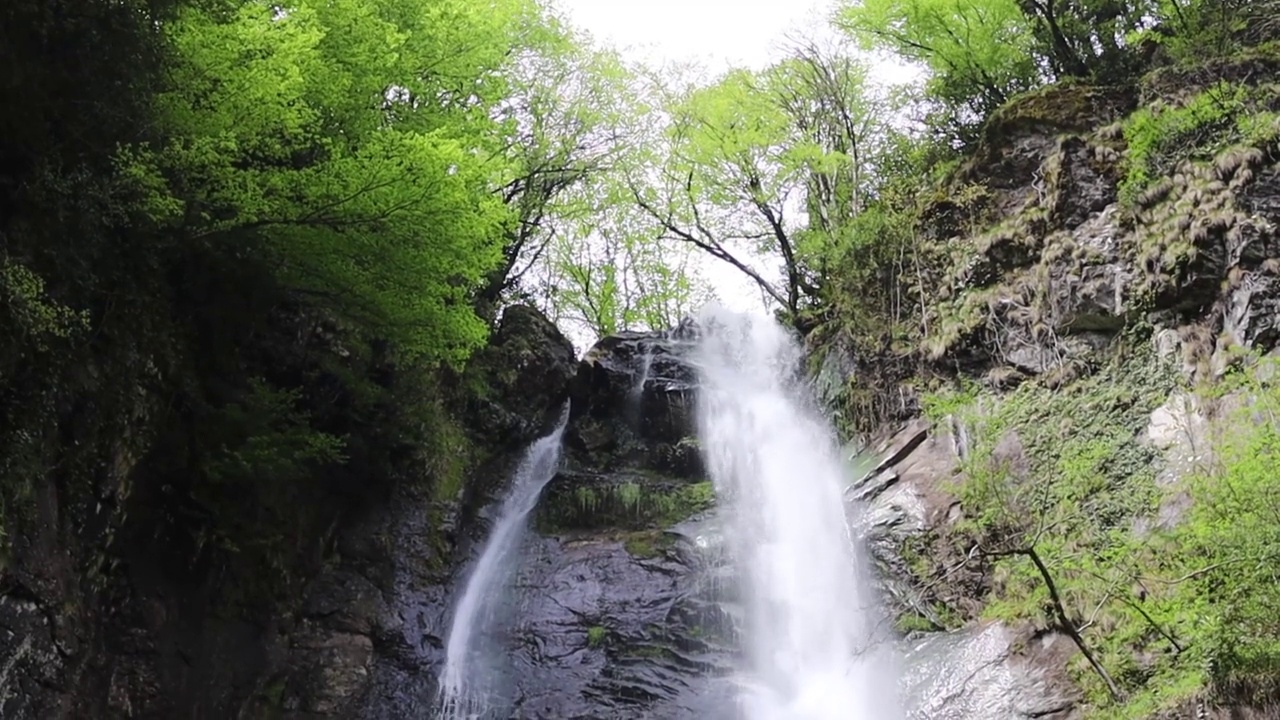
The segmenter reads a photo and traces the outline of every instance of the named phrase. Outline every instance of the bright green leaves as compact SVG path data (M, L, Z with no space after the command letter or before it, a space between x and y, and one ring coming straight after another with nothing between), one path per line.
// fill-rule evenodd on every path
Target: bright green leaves
M48 351L49 343L57 339L65 339L88 327L88 315L61 304L48 295L44 279L34 273L28 268L0 255L0 319L0 326L10 343L26 342L40 352Z
M884 146L890 114L885 92L868 84L866 68L846 53L809 44L797 47L788 58L762 71L734 70L708 84L670 90L665 100L665 132L652 145L650 166L628 177L635 199L668 241L695 247L741 272L794 319L817 298L831 248L866 205L873 180L872 170Z
M192 9L185 10L169 31L177 62L170 72L171 91L160 96L158 105L167 129L177 139L189 141L191 161L210 161L226 153L263 154L266 161L285 161L289 149L320 139L313 136L322 105L311 96L313 88L333 86L334 80L317 48L325 33L308 7L293 9L277 19L271 6L249 2L224 21Z
M1191 641L1203 645L1202 653L1213 659L1214 681L1223 686L1235 686L1253 692L1274 692L1280 666L1280 599L1275 590L1280 581L1280 476L1275 471L1280 458L1280 384L1276 380L1276 361L1266 358L1228 384L1240 407L1226 414L1211 442L1216 457L1212 469L1188 483L1193 503L1174 535L1183 543L1184 566L1178 568L1180 599L1204 601L1199 616L1183 616Z
M186 8L168 30L177 55L168 90L157 100L167 140L157 147L123 149L119 164L144 197L142 206L153 222L189 242L210 242L229 252L257 254L278 269L280 280L302 298L348 318L370 334L389 339L402 354L458 363L483 339L484 325L471 308L471 296L499 261L510 210L492 190L507 172L505 124L495 119L511 88L505 73L512 55L540 20L535 6L522 0L501 0L484 8L458 0L301 2L285 6L249 1L227 15Z
M798 166L789 156L790 126L780 108L753 73L737 69L714 85L694 91L673 109L676 118L673 130L679 155L694 170L695 186L710 202L736 202L768 203L776 201L787 184L794 180Z
M788 156L790 129L785 116L752 72L734 71L710 86L691 86L668 94L664 100L666 112L655 117L664 131L650 142L648 163L629 172L627 182L635 200L666 242L693 247L738 269L784 309L793 312L798 307L800 291L785 202L799 185L799 166ZM775 280L776 270L759 267L761 254L782 265L782 281Z
M1032 25L1014 0L865 0L859 4L849 6L842 12L841 23L865 48L886 50L908 60L918 62L931 70L928 91L951 107L963 109L971 114L967 121L980 120L1014 94L1034 87L1041 78L1033 52L1035 41Z
M1235 139L1251 140L1251 121L1269 118L1269 113L1259 111L1275 99L1262 94L1255 101L1245 87L1227 82L1221 82L1187 99L1181 106L1153 110L1149 107L1140 108L1125 120L1123 131L1127 146L1126 175L1120 186L1120 199L1130 204L1158 178L1171 173L1177 161L1196 156L1207 157L1223 149L1224 144Z
M578 217L577 222L564 222L548 249L547 298L556 321L583 327L599 338L622 330L671 328L711 298L695 263L694 248L662 242L662 231L631 203L617 177L608 174L583 187L577 195L580 200L590 202L591 212Z

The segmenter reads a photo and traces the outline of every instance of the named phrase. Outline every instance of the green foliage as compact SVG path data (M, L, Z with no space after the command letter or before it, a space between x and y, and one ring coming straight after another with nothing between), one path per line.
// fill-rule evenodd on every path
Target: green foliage
M1160 45L1177 61L1197 63L1208 57L1228 55L1239 51L1242 46L1258 45L1280 38L1280 24L1275 19L1280 16L1280 5L1274 0L1159 0L1158 5L1163 24L1160 32L1141 33L1141 39Z
M712 482L701 482L689 484L638 479L614 485L578 486L570 492L554 494L544 499L540 507L538 522L543 531L551 533L577 528L604 529L663 530L710 508L716 499ZM638 543L650 546L658 539L638 534L632 537Z
M659 557L675 542L672 535L661 530L644 530L628 533L624 538L624 549L634 557L641 559L650 559Z
M1136 652L1168 653L1169 645L1130 604L1136 603L1134 581L1155 548L1131 532L1133 522L1154 515L1161 494L1155 482L1156 450L1138 441L1154 409L1165 401L1173 386L1173 370L1164 366L1144 344L1114 359L1095 375L1054 390L1031 382L1000 398L974 394L971 388L932 397L926 405L930 416L951 415L969 429L972 444L957 491L967 518L962 531L993 557L992 593L984 612L990 618L1054 625L1047 589L1039 571L1027 557L1011 551L1033 546L1050 571L1068 613L1124 693L1140 692L1153 677L1133 662ZM1106 688L1082 662L1078 678L1097 707L1110 706Z
M1013 0L869 0L846 5L837 22L866 48L887 51L930 71L925 85L926 107L932 104L932 121L947 137L966 143L976 139L976 130L996 109L1023 92L1054 82L1079 78L1109 85L1131 81L1150 67L1156 46L1169 47L1176 58L1203 62L1206 57L1229 55L1244 45L1259 44L1280 34L1280 24L1274 21L1275 0L1259 4L1232 0L1148 0L1120 3L1103 0L1079 0L1075 2L1017 2Z
M589 628L587 632L587 636L588 646L592 648L598 648L603 646L607 640L608 632L606 628L597 625Z
M1237 408L1221 416L1212 439L1214 463L1164 490L1155 485L1155 451L1138 440L1152 410L1169 395L1172 375L1144 350L1109 364L1095 376L1052 391L1030 382L999 398L965 390L931 396L925 403L930 417L955 416L970 429L973 444L958 491L967 518L962 533L993 555L992 590L984 614L991 618L1054 625L1042 576L1025 556L1001 554L1003 548L1033 545L1050 570L1072 621L1120 687L1124 698L1113 702L1098 678L1081 663L1078 678L1088 694L1088 717L1136 720L1169 710L1194 697L1219 697L1238 703L1271 696L1280 659L1280 608L1275 601L1275 559L1280 552L1273 454L1280 451L1280 372L1273 361L1249 364L1200 403L1226 402ZM1169 507L1183 507L1180 494L1189 494L1188 510L1173 522L1164 519Z
M1181 106L1160 110L1142 107L1126 119L1123 130L1128 149L1126 161L1127 173L1120 187L1120 198L1130 204L1157 178L1169 174L1176 160L1188 158L1187 148L1198 148L1200 154L1210 154L1226 132L1239 122L1253 123L1244 112L1247 95L1245 88L1226 82L1221 82L1194 96Z
M638 72L612 55L601 53L583 59L574 75L547 89L574 119L569 136L556 141L569 144L566 156L590 148L589 167L545 208L547 216L539 225L548 238L534 247L542 254L522 285L544 298L552 319L601 337L623 330L662 330L674 326L712 296L693 260L695 248L662 242L662 230L658 222L637 206L627 179L631 173L643 173L653 158L651 150L662 127L658 109L644 91Z
M306 412L297 408L300 391L278 389L257 378L241 398L222 409L218 424L223 426L226 436L218 445L206 467L210 480L216 483L231 482L295 482L305 479L315 465L342 461L343 440L312 429Z
M86 329L88 325L88 317L83 311L78 312L49 298L47 294L44 280L24 266L0 258L0 302L3 306L4 317L0 322L0 327L8 328L9 342L15 345L29 344L38 352L48 351L50 339L67 340L74 332Z
M1280 479L1274 470L1280 453L1280 364L1267 358L1231 378L1220 392L1240 406L1226 415L1213 436L1214 462L1209 471L1187 481L1193 503L1184 521L1171 534L1180 554L1175 567L1181 579L1174 596L1179 611L1179 627L1187 634L1187 642L1210 669L1211 687L1221 693L1244 699L1272 697L1278 689L1275 678L1280 677L1280 600L1275 593L1280 545Z
M936 629L932 622L922 616L914 614L906 614L898 617L896 621L896 627L899 633L910 634L916 632L930 632Z
M962 381L959 387L924 395L921 400L923 416L935 424L941 423L950 417L967 417L972 414L977 403L980 387L977 383L970 381Z
M941 101L947 108L965 113L958 121L962 124L975 124L1017 93L1030 89L1042 81L1033 51L1036 42L1031 25L1014 0L869 0L845 7L839 22L867 49L882 49L923 65L931 72L925 92ZM963 33L954 32L957 27L965 28Z
M147 220L192 242L209 243L236 253L249 249L280 270L281 281L310 300L395 343L403 355L458 363L484 338L484 325L471 309L468 297L498 262L507 209L491 189L494 156L502 145L502 127L490 116L507 92L499 75L530 11L522 0L511 0L483 10L455 0L424 0L412 4L295 3L286 11L251 2L229 13L187 7L167 31L177 52L168 90L157 97L164 141L122 150L119 159L122 176L135 182Z
M761 71L733 69L708 84L693 82L657 90L663 106L651 117L662 132L648 146L644 162L628 172L627 187L662 242L693 248L733 267L794 322L800 322L832 271L830 246L841 227L866 207L876 165L894 103L868 81L867 69L850 54L806 43L781 62ZM805 218L795 217L787 202L792 197L803 198ZM761 267L765 258L780 268L780 273ZM667 78L668 87L680 80Z
M515 60L566 41L536 2L503 0L480 7L456 0L299 3L69 0L51 12L48 3L20 0L0 7L0 58L7 70L0 91L0 361L0 526L4 533L69 539L69 558L96 584L123 553L153 552L170 572L221 587L227 602L263 603L316 569L326 555L337 515L387 489L397 478L435 484L434 495L453 497L478 454L456 423L461 391L441 388L440 365L460 365L488 330L474 309L477 293L500 266L507 232L519 214L499 188L521 169L512 151L519 124L505 113L516 91ZM31 500L55 482L59 528L37 526ZM21 545L15 563L38 561L43 542Z

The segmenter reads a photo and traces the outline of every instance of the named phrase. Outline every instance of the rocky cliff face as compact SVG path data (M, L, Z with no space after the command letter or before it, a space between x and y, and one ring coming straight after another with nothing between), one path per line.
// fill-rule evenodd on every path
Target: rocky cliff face
M1041 536L1085 554L1104 552L1098 533L1130 538L1177 526L1189 506L1179 482L1207 467L1214 445L1208 428L1244 397L1206 400L1195 388L1219 379L1249 353L1264 354L1276 348L1280 287L1280 133L1273 50L1197 67L1169 67L1151 74L1136 88L1056 86L1022 97L996 113L985 128L979 148L922 214L920 345L906 357L862 357L821 331L811 338L820 393L838 418L870 404L853 394L865 374L892 379L877 390L885 424L860 440L882 450L854 492L875 506L870 534L904 630L941 644L940 628L1013 639L1004 658L1036 669L1053 700L1043 707L1009 707L996 717L1076 716L1099 704L1102 682L1063 633L1047 600L1033 600L1006 565L983 551L998 538L972 488L997 476L1040 488L1057 517L1073 519ZM1107 628L1088 638L1120 672L1123 695L1137 697L1172 654L1166 639L1111 642L1128 630L1106 609L1121 598L1137 606L1146 592L1111 591L1074 577L1069 552L1053 570L1074 595L1073 626ZM1179 716L1234 717L1269 712L1266 699L1191 689ZM1174 136L1140 133L1219 91L1235 93L1234 111ZM1050 512L1043 503L1023 509L1028 524Z
M731 566L720 551L714 501L692 433L693 371L682 359L694 328L606 337L579 362L560 333L535 311L513 306L488 347L456 382L468 390L455 454L476 456L463 481L439 483L452 458L425 458L421 474L368 480L376 493L319 492L298 499L297 552L286 574L303 580L270 606L236 601L237 579L176 561L170 538L144 532L160 524L145 514L166 487L145 462L164 429L154 426L162 398L139 394L86 488L58 476L36 486L34 531L14 537L0 585L0 716L7 718L407 718L430 714L451 609L520 448L546 430L565 400L572 399L563 471L546 487L516 584L522 603L509 661L520 718L652 717L713 719L728 714L734 650ZM1267 352L1280 342L1280 130L1177 152L1152 182L1135 190L1125 168L1136 160L1125 125L1135 112L1191 98L1225 77L1262 97L1255 113L1274 124L1273 65L1254 57L1208 71L1163 70L1133 89L1061 87L1026 96L992 118L979 150L922 218L933 256L919 290L928 298L919 349L876 375L902 381L879 389L887 423L854 444L859 473L848 488L849 511L872 548L901 632L913 719L1079 718L1090 700L1078 649L1040 607L1000 605L1018 590L1006 571L976 550L986 538L973 529L975 509L962 502L965 480L994 460L1028 477L1085 477L1080 487L1052 481L1110 533L1177 525L1187 498L1161 494L1203 461L1212 412L1182 385L1229 370L1243 348ZM880 361L813 334L817 392L837 417L861 412L849 389ZM1108 649L1138 679L1158 662L1158 650ZM1214 710L1198 700L1178 713L1267 713L1241 702ZM969 412L938 402L946 386L961 386ZM1093 463L1084 470L1061 461L1081 455Z
M450 526L499 488L515 452L536 435L566 398L575 367L572 345L537 311L513 306L469 375L457 381L487 390L463 415L463 431L454 450L460 457L474 454L474 436L486 439L485 452L456 496L440 497L441 473L457 464L428 456L406 477L365 477L366 491L336 495L319 492L298 500L298 517L315 519L288 526L297 545L311 549L279 573L302 580L269 605L236 601L253 593L242 577L214 575L208 568L175 561L173 548L145 532L162 525L148 514L156 508L139 460L154 450L160 434L147 425L146 395L133 419L134 431L119 438L114 463L104 470L103 490L129 499L124 512L103 510L112 498L86 496L85 489L51 481L40 485L38 533L16 537L0 584L0 716L14 720L72 718L405 718L424 714L434 692L431 668L440 656L438 626L450 564ZM111 566L86 576L84 562L113 538Z

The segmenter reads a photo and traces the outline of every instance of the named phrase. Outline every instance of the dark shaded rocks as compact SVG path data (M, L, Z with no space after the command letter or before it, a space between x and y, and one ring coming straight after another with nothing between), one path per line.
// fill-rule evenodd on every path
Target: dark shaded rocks
M1058 146L1057 137L1064 134L1083 133L1118 119L1134 107L1136 99L1125 88L1076 85L1058 85L1025 94L996 111L984 125L978 148L961 173L966 181L980 180L1001 193L1012 193L1013 197L1025 198L1035 185L1042 165Z
M1093 146L1079 136L1071 136L1061 140L1057 152L1056 164L1045 169L1052 175L1046 179L1053 193L1049 220L1059 227L1069 230L1074 230L1092 216L1102 211L1117 199L1117 191L1115 158L1106 153L1106 149Z
M617 717L707 718L731 717L733 709L724 688L717 696L716 685L730 672L734 655L727 644L727 619L714 603L714 586L708 574L714 571L692 537L674 535L663 554L637 556L621 541L593 536L567 540L535 539L527 547L519 581L522 615L511 660L516 688L513 716L535 720Z
M694 436L693 401L696 374L685 357L696 331L690 322L668 332L628 332L605 338L586 353L573 380L571 419L566 435L566 450L570 466L605 472L625 467L641 468L675 476L693 477L701 473L701 462L694 445L688 441Z
M651 528L665 528L709 508L714 501L714 492L709 481L692 483L686 478L670 478L649 473L622 470L606 474L572 471L562 472L550 482L544 490L535 515L535 523L544 532L553 534L565 531L596 530L639 530Z
M71 698L61 695L67 691L67 659L65 650L59 647L54 619L40 601L17 588L9 588L0 597L0 640L6 651L0 658L0 716L18 718L57 717L66 712Z
M572 344L539 310L528 306L516 305L505 309L500 325L487 346L472 358L463 379L474 396L468 409L468 423L475 432L493 445L508 446L523 444L548 431L556 419L548 416L547 408L557 408L568 396L570 383L576 370L576 356Z

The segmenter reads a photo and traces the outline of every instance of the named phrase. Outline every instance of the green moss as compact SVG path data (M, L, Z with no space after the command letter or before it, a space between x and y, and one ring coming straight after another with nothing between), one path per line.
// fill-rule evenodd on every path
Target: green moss
M587 636L588 646L592 648L600 648L607 642L608 632L605 627L596 625L589 628L587 632Z
M922 410L925 417L935 424L939 423L951 416L970 414L978 399L980 389L977 384L966 379L961 379L958 385L941 391L924 394L921 399Z
M1087 130L1104 123L1112 107L1117 104L1116 89L1095 86L1069 78L1063 81L1018 95L994 112L988 122L986 133L990 135L1012 126L1029 123L1050 125L1056 128Z
M455 420L442 408L438 408L439 412L433 424L432 432L428 435L433 445L427 450L431 463L431 471L434 478L433 499L439 502L447 502L455 500L459 495L469 474L476 464L475 449L472 441L459 423Z
M1250 144L1268 142L1275 137L1275 113L1266 109L1277 93L1273 87L1251 88L1224 81L1194 95L1181 104L1171 107L1155 105L1139 109L1124 121L1123 132L1128 148L1125 162L1126 174L1120 186L1120 199L1131 207L1137 203L1139 196L1159 178L1170 174L1179 162L1194 159L1206 159L1234 143L1244 142Z
M585 485L551 494L540 504L536 521L540 531L551 534L574 529L611 529L628 530L665 529L711 507L715 499L714 487L710 482L684 483L656 477L637 477L614 484Z
M650 559L662 556L666 551L674 545L674 536L660 530L644 530L626 534L623 539L624 547L628 553L637 558L644 559Z
M626 656L637 658L673 658L675 654L670 648L659 645L647 644L628 647L625 651Z
M1218 414L1210 440L1217 461L1170 489L1155 486L1156 454L1140 437L1152 412L1175 387L1170 373L1144 348L1115 359L1095 376L1053 391L1031 384L1002 397L960 394L933 403L961 416L972 430L973 446L957 491L968 519L963 523L973 542L987 549L1032 542L1051 572L1069 617L1123 692L1120 702L1112 699L1095 673L1081 661L1073 668L1086 696L1086 717L1137 720L1184 707L1195 698L1239 705L1275 695L1280 674L1280 601L1276 595L1276 558L1280 556L1280 481L1274 470L1280 454L1280 365L1240 362L1222 384L1199 393L1202 405L1228 398L1248 398L1243 409ZM990 592L983 615L988 618L1051 627L1056 623L1040 573L1022 557L991 557ZM1164 527L1154 524L1161 502L1185 492L1192 500L1178 522ZM930 570L921 558L904 554L913 573Z
M898 617L895 624L896 628L900 633L907 634L915 632L932 632L938 629L933 622L922 616L914 613L909 613Z
M1004 396L978 395L967 389L930 398L927 408L955 416L970 429L972 445L955 488L966 517L958 531L971 537L970 543L992 550L1031 542L1050 569L1067 608L1087 628L1083 633L1126 692L1137 692L1148 683L1147 671L1134 664L1138 655L1166 650L1168 644L1125 604L1133 590L1132 582L1154 550L1131 532L1135 520L1154 516L1161 494L1155 483L1156 451L1139 440L1153 410L1164 402L1175 385L1175 372L1157 359L1146 338L1136 336L1093 376L1055 389L1031 382ZM1051 626L1055 623L1042 577L1025 556L995 556L991 561L991 589L983 613L986 618ZM1076 675L1096 707L1109 706L1104 686L1082 663Z

